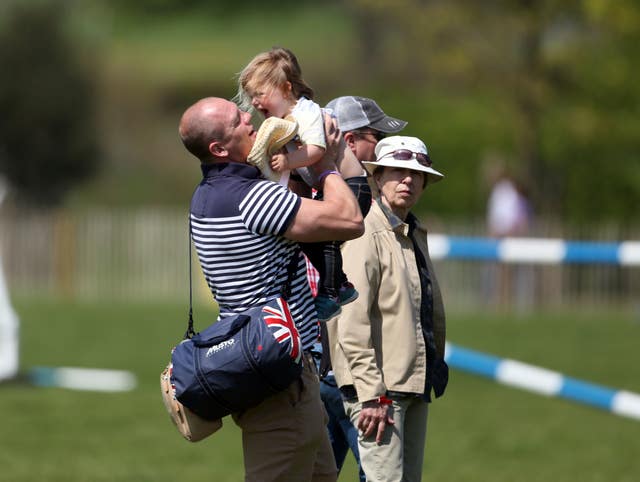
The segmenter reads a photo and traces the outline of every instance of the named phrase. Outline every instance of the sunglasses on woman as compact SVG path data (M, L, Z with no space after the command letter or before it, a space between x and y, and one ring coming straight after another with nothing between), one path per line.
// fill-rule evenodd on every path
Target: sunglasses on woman
M398 149L388 153L379 158L378 157L378 161L386 157L392 156L395 160L407 161L411 159L415 156L416 160L422 165L428 167L432 167L432 162L430 158L427 154L416 152L406 149Z

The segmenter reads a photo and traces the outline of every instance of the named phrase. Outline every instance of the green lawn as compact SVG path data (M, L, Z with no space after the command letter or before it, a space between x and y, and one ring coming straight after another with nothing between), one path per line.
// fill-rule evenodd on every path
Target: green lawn
M22 320L22 370L38 365L94 367L132 370L140 382L132 393L104 394L12 384L0 386L0 408L4 416L0 436L0 481L16 482L29 481L89 482L102 481L242 481L242 460L239 432L230 420L225 420L225 428L210 438L194 445L182 440L170 422L160 399L158 375L168 360L170 347L180 338L185 329L186 306L170 304L146 305L109 303L89 304L16 301L16 308ZM453 370L447 395L432 405L423 480L512 482L555 481L617 482L638 480L640 469L640 422L560 399L542 397ZM627 315L610 314L579 316L557 314L514 319L504 316L449 316L449 339L456 344L556 370L576 378L640 393L638 342L640 338L640 322ZM212 308L196 308L196 323L201 327L215 315ZM356 481L354 462L349 459L339 481Z

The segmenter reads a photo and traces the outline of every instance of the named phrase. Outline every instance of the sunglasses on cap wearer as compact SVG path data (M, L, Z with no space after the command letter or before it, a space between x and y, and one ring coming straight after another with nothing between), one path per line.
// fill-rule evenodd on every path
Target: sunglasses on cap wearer
M432 167L432 162L430 158L427 154L416 152L406 149L398 149L388 153L379 158L378 161L386 157L392 156L396 160L406 161L410 160L415 156L416 160L422 165L428 167Z
M361 137L366 135L368 134L374 137L376 140L378 142L385 138L386 134L380 131L372 130L356 130L352 132Z

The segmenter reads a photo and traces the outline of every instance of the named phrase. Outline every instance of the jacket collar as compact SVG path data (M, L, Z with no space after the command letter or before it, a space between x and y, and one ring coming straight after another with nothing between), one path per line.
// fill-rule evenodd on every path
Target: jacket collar
M377 204L387 220L390 227L392 231L408 236L409 232L409 224L401 219L388 208L382 201L381 197L379 195L376 199L376 204ZM415 218L412 213L409 213L407 220L414 220Z

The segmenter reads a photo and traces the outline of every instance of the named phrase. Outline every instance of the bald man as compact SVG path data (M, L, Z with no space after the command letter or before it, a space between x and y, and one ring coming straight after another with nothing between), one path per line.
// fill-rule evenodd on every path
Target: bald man
M354 239L363 233L363 218L352 191L336 171L335 162L339 133L332 121L327 119L327 152L324 159L312 167L319 181L317 188L324 190L324 202L302 198L279 184L263 179L259 170L247 163L246 159L255 141L256 133L250 121L250 114L240 110L233 102L212 97L200 100L186 110L181 119L179 132L186 149L201 161L203 178L193 195L191 203L192 236L204 275L220 309L220 318L232 316L280 295L280 289L287 277L287 266L292 256L298 253L297 242L307 242ZM299 258L288 301L305 353L303 374L287 389L269 398L256 407L232 416L242 431L246 481L304 480L321 481L337 481L337 470L325 426L327 418L320 398L317 372L309 352L318 337L318 324L303 257Z

